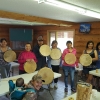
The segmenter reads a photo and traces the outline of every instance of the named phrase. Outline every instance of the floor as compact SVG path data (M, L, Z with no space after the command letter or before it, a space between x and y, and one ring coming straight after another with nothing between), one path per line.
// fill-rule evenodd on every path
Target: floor
M64 85L63 76L63 72L61 68L60 71L61 75L62 73L62 77L59 78L58 87L58 89L50 89L50 91L52 95L52 96L50 94L48 90L44 89L44 91L39 93L38 100L61 100L69 95L73 94L72 93L70 90L70 84L68 87L68 91L69 89L68 93L65 93L64 90ZM0 100L8 100L10 99L6 98L6 96L2 96L1 95ZM14 73L14 75L18 74L18 70L19 69L15 68ZM76 78L75 76L75 80L78 80ZM45 88L48 86L44 86ZM77 76L77 75L78 74L74 75ZM51 97L53 96L53 98ZM70 77L69 78L70 80Z

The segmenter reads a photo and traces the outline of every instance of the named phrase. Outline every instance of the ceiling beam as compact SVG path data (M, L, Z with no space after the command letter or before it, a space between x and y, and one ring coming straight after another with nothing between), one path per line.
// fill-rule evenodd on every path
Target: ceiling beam
M37 22L44 23L52 25L64 26L68 26L66 25L70 26L76 24L76 23L65 21L58 20L54 20L52 19L39 17L33 16L22 14L11 12L0 10L0 17L3 18L7 18L11 19L20 20L31 22Z

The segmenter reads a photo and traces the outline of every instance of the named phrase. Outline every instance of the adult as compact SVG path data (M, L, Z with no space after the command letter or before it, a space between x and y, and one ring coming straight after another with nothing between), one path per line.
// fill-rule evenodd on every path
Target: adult
M42 86L42 77L40 75L36 74L37 75L34 75L29 83L28 82L27 88L34 90L34 92L27 92L23 99L21 100L37 100L37 93L40 89Z
M19 54L18 61L19 65L20 63L19 68L19 74L23 74L26 73L24 69L24 63L28 61L28 62L32 62L33 61L37 62L37 60L35 55L31 50L31 44L30 43L26 43L25 46L25 50Z
M8 45L7 47L7 40L4 38L2 38L0 42L1 43L0 50L0 67L4 67L6 70L7 76L11 75L10 74L10 67L11 67L10 63L6 62L3 57L4 53L8 50L12 50L11 49Z
M47 62L50 62L51 67L53 71L54 72L59 73L59 68L61 60L61 58L57 59L52 59L49 55L48 59L49 61ZM57 49L61 50L57 47L58 43L55 39L54 42L53 40L51 46L53 47L50 49ZM54 84L52 83L51 85L50 83L50 88L55 88L53 87L58 88L57 84L58 80L58 78L56 78L55 80L54 78Z
M70 77L71 81L71 91L76 92L75 85L74 77L75 75L75 65L78 66L78 63L76 62L73 64L67 64L64 59L66 54L71 53L75 55L76 57L76 49L72 47L72 42L71 41L67 41L66 44L67 48L63 51L62 57L63 63L63 68L62 66L64 74L65 88L65 92L68 92L68 73L70 73L71 79Z
M37 69L35 70L38 70L42 68L46 65L46 57L42 56L39 51L40 48L43 44L43 37L41 36L40 35L37 39L37 44L34 46L32 51L34 52L38 61L37 64Z
M98 56L98 60L96 62L96 66L99 70L100 68L100 42L98 42L96 46L96 48Z
M89 75L89 71L97 69L96 68L96 61L98 60L98 56L97 52L94 48L94 42L92 41L88 41L86 47L86 48L83 52L83 54L89 54L92 58L92 62L89 66L85 67L83 65L83 72L86 76L87 77L86 82L91 83L91 82L93 78L93 77L90 73Z

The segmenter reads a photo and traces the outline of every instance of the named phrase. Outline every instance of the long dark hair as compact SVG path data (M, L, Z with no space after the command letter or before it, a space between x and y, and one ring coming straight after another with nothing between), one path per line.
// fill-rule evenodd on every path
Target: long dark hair
M92 41L88 41L86 47L87 50L89 44L92 43L93 45L92 50L94 47L94 42Z
M98 51L99 50L98 47L100 44L100 42L98 42L96 46L96 50Z

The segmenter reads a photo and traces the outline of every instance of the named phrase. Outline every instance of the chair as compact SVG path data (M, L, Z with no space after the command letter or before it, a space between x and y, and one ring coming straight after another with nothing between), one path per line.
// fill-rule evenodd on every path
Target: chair
M1 78L7 78L7 73L5 67L1 66L0 67Z
M0 68L1 78L6 78L10 76L10 72L11 66L10 64L8 65L0 65Z

